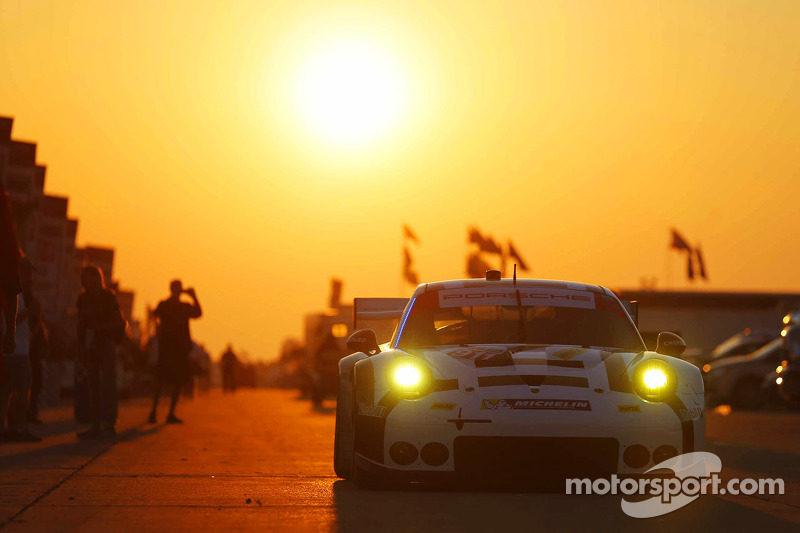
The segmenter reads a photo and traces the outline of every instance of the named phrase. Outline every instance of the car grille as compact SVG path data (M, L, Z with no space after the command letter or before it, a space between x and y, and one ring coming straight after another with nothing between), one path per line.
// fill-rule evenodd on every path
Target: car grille
M460 436L454 440L454 459L456 472L474 476L535 479L540 480L562 480L567 477L603 477L617 472L619 445L617 439L611 438L490 437L479 436Z

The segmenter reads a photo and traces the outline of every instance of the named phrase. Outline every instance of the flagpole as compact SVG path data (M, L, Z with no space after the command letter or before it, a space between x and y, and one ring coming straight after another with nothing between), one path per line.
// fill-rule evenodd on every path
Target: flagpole
M665 288L669 290L672 286L671 271L671 251L668 247L666 254L665 267Z
M404 274L405 266L404 268L405 254L405 250L404 246L405 242L405 229L401 225L401 253L400 272L400 276L398 284L398 296L401 297L403 296L403 284Z

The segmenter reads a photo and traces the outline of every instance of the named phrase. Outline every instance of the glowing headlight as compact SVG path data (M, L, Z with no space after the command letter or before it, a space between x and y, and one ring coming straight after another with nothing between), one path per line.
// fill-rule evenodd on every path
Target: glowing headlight
M394 377L397 383L403 387L411 387L419 384L421 377L419 370L412 366L400 366L395 372Z
M648 388L653 389L659 389L664 387L667 383L667 377L665 373L660 369L653 369L646 371L643 377L644 383Z
M417 398L429 393L433 378L430 368L420 359L409 357L403 357L397 359L391 363L386 374L389 386L397 393L403 397L409 399Z
M674 393L677 387L677 380L676 373L669 364L660 359L649 359L638 364L634 370L633 379L633 384L635 392L643 399L650 402L661 402L668 396Z

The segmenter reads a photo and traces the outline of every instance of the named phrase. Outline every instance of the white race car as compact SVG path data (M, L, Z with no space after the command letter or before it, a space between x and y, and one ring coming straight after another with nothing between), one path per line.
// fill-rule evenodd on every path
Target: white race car
M566 478L593 478L615 474L636 475L673 456L703 449L705 432L703 383L698 367L677 358L686 345L675 333L660 333L656 352L647 351L628 309L610 290L597 286L561 281L501 279L498 271L488 271L487 278L420 284L409 301L387 299L396 309L364 310L370 299L356 299L356 319L398 316L400 321L389 343L379 346L373 331L365 328L352 334L347 345L357 352L340 360L334 460L336 474L366 487L393 482L477 479L528 480L562 482Z

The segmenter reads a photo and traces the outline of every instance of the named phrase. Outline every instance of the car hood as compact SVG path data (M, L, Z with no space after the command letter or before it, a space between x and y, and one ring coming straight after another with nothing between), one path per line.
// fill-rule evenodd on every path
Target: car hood
M532 386L545 385L568 385L594 389L605 388L622 375L636 354L621 350L590 348L561 345L536 346L524 345L490 345L447 346L407 350L411 354L424 358L442 377L477 382L477 386L520 385Z

